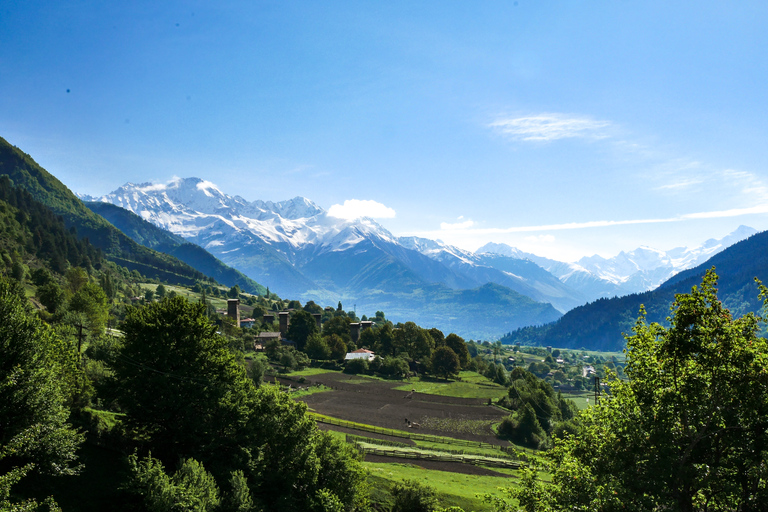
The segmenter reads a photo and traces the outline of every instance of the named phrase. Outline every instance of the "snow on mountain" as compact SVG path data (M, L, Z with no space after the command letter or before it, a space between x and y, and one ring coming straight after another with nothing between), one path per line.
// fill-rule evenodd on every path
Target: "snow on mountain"
M643 246L628 252L622 252L611 258L604 258L598 255L582 258L576 263L564 263L520 251L505 244L487 244L476 251L476 254L490 253L531 260L558 277L562 281L581 291L591 299L652 290L674 275L684 270L697 266L724 249L756 233L755 229L745 226L739 226L736 230L720 240L710 239L695 248L680 247L665 251Z
M210 248L226 244L224 238L233 237L237 233L254 236L268 244L277 246L284 253L287 247L300 248L309 244L327 245L332 250L354 245L367 235L394 241L394 236L370 219L346 221L331 217L321 208L306 198L298 197L277 203L258 200L250 203L239 196L231 196L224 193L213 183L197 178L178 178L166 184L127 184L96 200L111 203L131 211L158 226L198 243L202 240L208 240L203 246Z
M504 244L490 243L472 253L439 241L413 237L395 237L371 218L347 220L334 217L308 199L299 197L278 202L257 200L252 202L225 193L212 183L198 178L176 178L165 184L127 184L95 200L114 204L133 212L150 222L205 248L229 265L284 295L316 299L343 295L352 299L376 291L404 295L433 284L456 290L496 283L536 301L549 303L562 312L591 300L652 289L679 271L699 264L718 252L755 232L752 228L742 227L721 240L709 240L694 249L680 248L664 251L643 247L607 259L599 256L584 258L575 263L565 263L524 252Z
M528 259L495 254L477 254L437 241L415 237L401 237L397 239L403 246L416 250L429 257L442 263L459 274L471 279L478 285L490 282L500 284L538 301L551 303L559 311L564 312L584 303L587 299L580 293L558 280L555 276ZM506 251L506 254L523 254L519 252Z

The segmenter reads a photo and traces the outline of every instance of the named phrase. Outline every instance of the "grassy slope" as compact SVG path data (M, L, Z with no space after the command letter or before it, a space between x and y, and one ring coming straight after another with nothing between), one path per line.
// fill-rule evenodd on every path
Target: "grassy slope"
M474 372L462 371L460 375L461 380L455 380L443 381L431 379L427 379L405 383L395 389L408 391L412 389L419 393L431 394L441 396L446 396L468 398L497 399L507 394L506 388L494 383L485 377Z
M386 499L386 495L380 492L384 489L389 489L391 485L403 479L411 479L430 486L436 490L441 507L460 506L466 511L478 511L491 510L490 506L483 503L481 496L487 493L499 495L499 488L507 487L514 485L515 479L511 476L500 477L480 476L425 469L416 465L393 463L377 463L365 462L364 466L370 471L369 481L372 488L378 491L380 498Z

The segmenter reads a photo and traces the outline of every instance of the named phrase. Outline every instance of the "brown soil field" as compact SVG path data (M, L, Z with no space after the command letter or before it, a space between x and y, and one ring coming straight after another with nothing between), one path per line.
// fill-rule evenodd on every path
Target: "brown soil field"
M406 398L408 392L392 389L403 383L361 378L339 373L329 373L313 376L302 385L321 384L331 387L333 391L313 394L300 398L314 411L332 417L354 422L417 433L446 436L473 441L504 445L509 444L497 439L490 428L490 424L498 422L509 413L496 407L486 405L482 399L447 397L417 393L413 393L412 398ZM433 424L433 428L408 428L406 418L412 422ZM461 431L462 427L472 424L472 432Z

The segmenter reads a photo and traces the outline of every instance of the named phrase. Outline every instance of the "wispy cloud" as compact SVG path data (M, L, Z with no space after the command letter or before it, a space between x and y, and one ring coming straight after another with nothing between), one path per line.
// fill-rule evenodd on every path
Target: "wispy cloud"
M440 232L450 230L455 233L463 233L477 235L488 235L531 232L552 231L585 229L632 225L670 223L704 219L725 218L759 214L768 214L768 202L751 207L684 214L675 217L638 219L606 220L525 226L518 226L503 228L473 228L475 223L471 221L452 224L444 223L440 225L441 231L433 231L414 233L408 233L417 236L439 236ZM547 242L554 241L554 235L538 235L525 238L530 241Z
M364 200L352 199L350 200L345 200L343 204L336 204L331 206L328 211L328 215L334 217L348 220L352 220L363 217L378 218L394 218L396 214L395 210L373 200Z
M676 190L685 189L690 187L694 185L703 183L703 179L687 179L663 185L656 187L656 190Z
M542 113L528 116L502 118L492 122L489 126L505 135L518 140L547 142L565 138L585 138L596 139L608 137L605 129L611 125L610 121L598 120L585 116L576 116L559 113Z
M471 220L467 220L461 222L453 223L449 223L443 222L439 225L441 230L457 230L468 229L472 227L475 223Z
M768 185L759 177L751 173L744 171L739 171L731 169L727 169L722 172L722 177L724 181L737 187L743 195L751 197L761 201L768 201Z

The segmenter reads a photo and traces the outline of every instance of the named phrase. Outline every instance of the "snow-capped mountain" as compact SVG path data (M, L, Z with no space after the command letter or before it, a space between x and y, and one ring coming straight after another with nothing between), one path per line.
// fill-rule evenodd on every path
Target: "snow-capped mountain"
M442 263L453 270L481 284L491 282L500 284L541 302L548 302L561 312L565 312L587 301L585 296L562 282L556 277L535 263L525 258L487 253L477 254L437 241L415 237L401 237L397 239L403 246L414 249L431 258ZM523 254L518 251L507 251L507 254Z
M223 261L285 297L335 304L340 298L348 305L356 304L368 314L383 309L390 318L415 321L423 325L436 326L468 336L496 336L525 325L545 323L557 319L561 315L551 304L540 302L506 287L460 272L406 244L401 243L388 231L371 219L344 220L330 216L327 212L307 199L299 197L282 202L248 201L238 196L227 195L212 183L195 178L173 180L166 184L127 184L111 193L95 199L125 208L154 224L203 247ZM475 319L481 316L489 317L486 322L478 323Z
M580 291L591 300L602 297L608 297L652 290L679 272L697 266L726 248L756 233L755 229L745 226L739 226L736 230L720 240L710 239L695 248L680 247L665 251L644 246L628 252L622 252L612 258L604 258L598 255L583 258L574 263L566 263L537 256L503 244L487 244L476 251L477 255L489 253L512 258L524 258L536 263L559 278L564 283Z
M538 257L501 244L490 244L473 253L433 240L411 237L396 237L372 219L345 220L330 216L325 210L302 196L279 202L247 200L224 193L215 184L196 178L179 178L165 184L128 184L95 200L121 206L148 221L208 250L221 260L285 297L329 303L342 299L348 304L357 304L368 313L381 309L406 319L468 333L478 325L472 316L483 315L486 319L485 332L503 333L521 326L555 320L560 313L598 297L622 295L655 286L672 273L694 265L755 230L745 228L720 241L709 241L695 250L677 249L664 253L643 248L610 259L586 258L577 263L565 263ZM494 314L487 308L498 308Z

